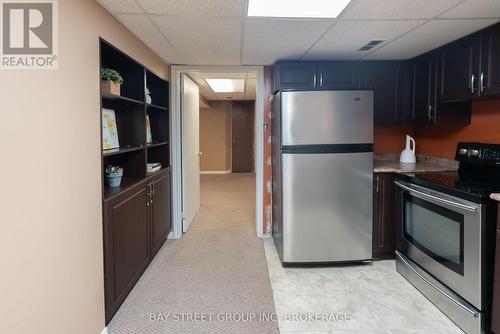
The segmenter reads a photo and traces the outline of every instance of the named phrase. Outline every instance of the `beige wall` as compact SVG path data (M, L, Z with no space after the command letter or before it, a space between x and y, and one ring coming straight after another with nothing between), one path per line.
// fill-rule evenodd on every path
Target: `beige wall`
M200 164L200 171L225 171L231 169L231 103L224 101L210 101L210 109L200 109L200 149L203 153Z
M143 63L160 75L168 75L168 66L122 26L93 0L59 0L59 69L46 71L0 71L1 110L0 133L2 185L0 195L0 262L2 267L0 278L0 333L36 334L98 334L104 327L103 267L99 107L99 76L98 37L102 37Z

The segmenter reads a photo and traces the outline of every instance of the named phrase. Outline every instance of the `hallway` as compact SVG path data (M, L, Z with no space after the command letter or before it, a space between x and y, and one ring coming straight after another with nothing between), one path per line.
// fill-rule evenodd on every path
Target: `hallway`
M255 235L255 174L230 174L226 175L201 175L201 208L191 227L181 240L168 240L164 245L107 327L110 334L124 334L137 333L146 334L169 333L278 333L278 323L274 321L259 321L259 315L275 312L273 298L262 240ZM246 321L249 315L257 315L254 321Z

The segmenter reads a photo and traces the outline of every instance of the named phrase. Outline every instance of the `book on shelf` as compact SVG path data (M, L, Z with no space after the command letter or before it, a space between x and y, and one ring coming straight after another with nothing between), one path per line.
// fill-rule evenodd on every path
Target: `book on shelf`
M160 170L161 170L162 167L161 163L148 163L147 166L147 173L149 174L154 173Z

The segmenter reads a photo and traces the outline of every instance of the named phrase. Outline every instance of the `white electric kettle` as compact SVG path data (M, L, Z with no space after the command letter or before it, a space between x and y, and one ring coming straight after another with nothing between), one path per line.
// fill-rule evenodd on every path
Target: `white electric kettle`
M406 145L405 149L401 152L400 159L400 163L406 165L412 165L416 163L415 144L415 140L411 137L408 135L406 135Z

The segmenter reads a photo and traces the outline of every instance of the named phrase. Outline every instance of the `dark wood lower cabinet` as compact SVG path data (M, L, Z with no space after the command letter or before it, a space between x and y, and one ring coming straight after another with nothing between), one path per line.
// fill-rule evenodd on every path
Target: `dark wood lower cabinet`
M104 263L105 299L105 313L106 323L109 322L162 245L171 229L171 210L170 169L165 169L113 197L104 200Z
M150 208L151 212L152 236L152 255L154 256L159 250L166 239L171 229L171 204L170 181L170 174L166 174L155 178L151 181L152 189L152 199Z
M373 223L373 258L390 258L394 257L396 244L395 225L395 207L394 174L390 173L374 173L374 194Z
M497 229L496 236L495 266L494 272L493 295L492 314L492 318L491 329L493 333L500 334L500 229ZM500 216L499 221L500 223Z

